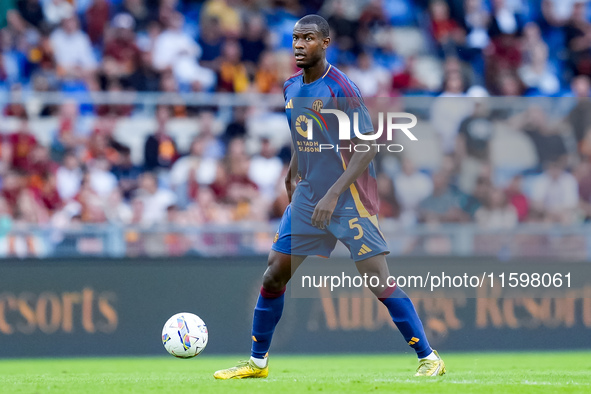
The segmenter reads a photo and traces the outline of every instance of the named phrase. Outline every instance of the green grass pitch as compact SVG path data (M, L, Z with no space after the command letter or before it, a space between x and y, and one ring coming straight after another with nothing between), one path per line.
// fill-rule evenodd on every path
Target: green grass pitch
M416 362L413 355L276 356L271 358L270 373L268 379L217 381L211 376L215 370L235 365L237 358L210 356L205 353L194 359L182 360L171 357L142 358L21 359L0 361L0 392L5 393L175 393L302 393L306 392L345 393L389 392L404 393L572 393L591 392L591 352L551 353L453 353L443 354L449 372L445 376L437 378L412 378Z

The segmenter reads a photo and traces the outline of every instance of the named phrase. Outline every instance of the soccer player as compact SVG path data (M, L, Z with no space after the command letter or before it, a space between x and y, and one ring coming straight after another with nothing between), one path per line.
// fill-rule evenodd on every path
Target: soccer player
M386 282L389 274L385 256L389 252L384 238L378 227L377 216L377 187L372 160L377 153L374 146L368 153L347 149L364 142L353 134L349 140L340 141L336 116L327 114L322 118L327 130L315 130L313 140L324 146L339 146L346 149L318 149L318 145L308 139L307 118L302 118L301 111L308 110L317 117L321 108L336 108L348 114L350 119L357 113L360 134L365 134L374 132L369 116L358 89L344 74L326 61L326 50L330 42L328 22L318 15L307 15L297 22L293 31L293 49L297 67L303 69L287 80L284 85L285 109L290 124L294 151L285 183L290 203L283 216L270 253L253 319L251 358L235 367L215 372L214 377L218 379L262 378L268 377L268 353L275 328L281 317L284 304L284 292L293 272L309 255L329 256L338 239L347 246L360 274L379 277L379 285L370 289L387 308L394 322L407 343L416 351L420 363L414 376L437 376L445 373L445 364L434 349L430 347L421 322L411 301L402 290Z

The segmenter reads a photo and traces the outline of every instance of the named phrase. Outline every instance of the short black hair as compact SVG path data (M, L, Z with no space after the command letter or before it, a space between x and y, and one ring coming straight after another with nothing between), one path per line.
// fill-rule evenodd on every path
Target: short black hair
M322 16L314 14L310 14L303 17L296 23L298 24L305 25L316 24L320 32L324 38L329 37L330 31L329 24Z

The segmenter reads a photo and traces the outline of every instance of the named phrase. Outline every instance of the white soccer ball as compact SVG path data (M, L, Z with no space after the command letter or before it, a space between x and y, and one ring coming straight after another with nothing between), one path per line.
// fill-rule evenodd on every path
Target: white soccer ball
M191 358L196 356L202 352L206 346L208 341L208 332L207 327L203 320L196 315L191 313L184 312L173 315L165 324L162 331L162 341L165 348L171 355L180 358Z

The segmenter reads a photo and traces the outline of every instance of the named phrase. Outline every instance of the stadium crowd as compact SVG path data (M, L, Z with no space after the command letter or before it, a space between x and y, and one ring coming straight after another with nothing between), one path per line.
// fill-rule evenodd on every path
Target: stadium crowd
M379 156L380 215L410 227L416 223L475 222L487 228L510 228L520 222L573 223L591 219L591 107L589 101L591 66L591 27L588 2L580 0L469 0L269 1L205 0L3 0L0 5L0 84L3 91L62 92L232 92L282 93L283 81L296 71L290 50L292 25L305 13L319 13L329 20L333 42L328 54L329 61L344 70L359 87L364 97L435 96L430 115L437 135L442 161L437 170L421 168L407 155L394 166ZM131 148L117 138L114 132L117 121L135 115L134 105L81 105L71 100L59 105L46 104L35 108L14 102L3 107L3 117L19 119L18 130L1 135L1 212L5 220L36 224L115 223L147 227L167 223L178 225L224 224L245 221L265 222L280 217L287 203L283 185L290 147L279 148L263 137L254 152L246 147L248 108L237 107L221 133L214 132L217 108L194 108L181 102L155 108L156 128L145 141L142 163L133 162ZM450 121L445 100L470 96L572 96L573 107L566 118L552 123L538 107L501 118L480 101L474 101L463 114ZM524 135L535 149L536 164L500 182L491 161L491 143L498 121ZM171 119L187 117L199 123L199 133L189 146L178 146L166 127ZM58 117L58 126L49 144L40 143L28 126L31 118ZM92 119L90 128L82 125L82 119Z

